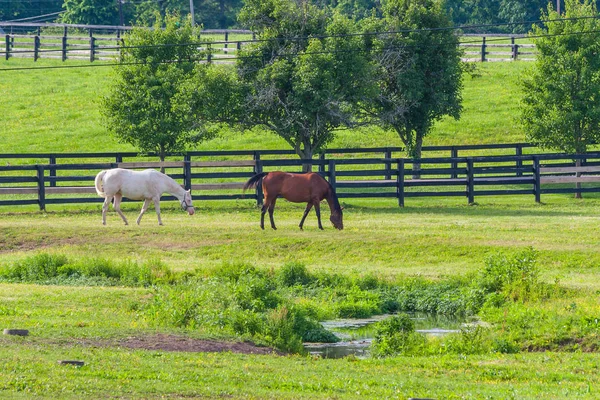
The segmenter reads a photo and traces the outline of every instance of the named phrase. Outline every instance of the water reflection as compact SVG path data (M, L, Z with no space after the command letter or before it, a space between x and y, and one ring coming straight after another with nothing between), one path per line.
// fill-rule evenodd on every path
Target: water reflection
M304 347L313 355L317 355L324 358L342 358L351 355L361 358L365 358L369 356L369 348L373 340L375 333L375 323L390 317L392 315L380 315L369 318L361 319L341 319L322 322L322 325L328 330L334 333L341 341L337 343L305 343ZM461 327L465 326L466 320L456 318L436 315L420 314L409 314L414 322L416 331L429 336L441 336L453 333L460 332Z

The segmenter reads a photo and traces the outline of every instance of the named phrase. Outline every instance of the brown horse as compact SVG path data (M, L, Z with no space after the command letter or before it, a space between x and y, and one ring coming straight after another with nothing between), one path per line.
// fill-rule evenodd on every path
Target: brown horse
M282 196L289 201L298 203L303 202L308 202L299 226L302 231L304 221L313 205L317 216L319 229L323 229L321 222L320 209L320 203L324 198L328 203L331 213L330 220L336 229L343 230L342 210L335 192L332 186L322 177L316 173L312 173L298 174L275 171L276 172L259 173L251 177L244 186L244 191L250 188L256 187L262 179L262 188L264 196L264 203L261 212L261 228L264 229L264 217L267 210L269 211L270 222L273 229L277 229L274 222L273 215L274 207L278 196Z

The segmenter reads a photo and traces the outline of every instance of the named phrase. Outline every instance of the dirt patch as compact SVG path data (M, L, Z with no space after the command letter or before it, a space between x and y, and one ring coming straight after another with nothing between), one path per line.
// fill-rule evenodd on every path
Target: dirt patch
M257 346L251 343L243 342L230 342L211 340L196 339L187 337L168 334L157 334L148 336L132 337L119 341L117 346L133 349L155 350L181 352L227 352L249 354L282 354L272 348Z

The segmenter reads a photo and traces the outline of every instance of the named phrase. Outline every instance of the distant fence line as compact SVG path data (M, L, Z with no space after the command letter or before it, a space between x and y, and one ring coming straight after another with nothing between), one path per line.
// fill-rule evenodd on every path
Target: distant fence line
M148 161L147 157L141 160L138 153L108 153L52 154L48 164L42 163L0 166L0 206L37 205L43 210L50 204L95 203L103 201L95 192L93 184L95 175L101 170L118 167L131 169L148 168L163 168L186 189L191 189L195 200L221 200L254 199L258 204L262 203L262 191L258 187L254 193L242 193L244 182L255 173L276 170L300 172L303 164L312 164L319 173L328 179L341 198L395 198L399 206L404 206L406 199L414 197L465 197L469 203L474 203L476 197L498 195L530 195L539 203L543 194L600 192L600 151L583 155L545 154L453 157L429 157L416 160L394 157L338 158L346 154L363 153L367 150L378 150L389 156L394 148L372 149L338 149L338 153L329 153L336 158L330 158L324 153L316 159L304 160L293 158L268 158L290 153L282 151L262 151L190 152L164 162ZM72 160L78 158L86 160L111 157L114 161L96 162L58 163L61 158ZM47 158L48 154L27 154L22 157L30 160ZM0 159L20 159L18 154L0 154ZM219 157L228 159L207 160L200 157ZM124 157L138 158L132 161L123 161ZM422 166L418 171L413 168L417 162ZM164 200L175 200L169 196Z
M41 58L61 59L63 61L70 59L88 60L92 62L99 60L114 60L119 56L122 43L122 34L133 27L120 26L52 24L18 23L0 22L0 26L4 31L4 44L0 52L0 56L7 60L12 57L32 58L36 61ZM476 36L470 35L464 37L476 37L482 41L477 43L460 43L461 47L465 48L463 61L479 61L483 62L524 60L530 61L535 59L535 44L520 44L515 41L525 35L504 35L503 38L510 39L510 43L490 43L491 40L498 40L498 35L489 34ZM206 62L231 62L242 46L255 38L254 33L248 30L205 30L201 33L213 41L203 49L207 51ZM235 40L230 39L233 34L237 35ZM241 40L240 35L246 37Z

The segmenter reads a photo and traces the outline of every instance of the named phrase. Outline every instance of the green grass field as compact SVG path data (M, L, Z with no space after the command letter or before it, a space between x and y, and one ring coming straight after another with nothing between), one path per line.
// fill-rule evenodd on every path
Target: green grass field
M53 60L11 60L0 60L0 115L4 116L0 130L0 143L3 153L42 152L79 152L134 151L133 147L118 142L108 135L99 111L99 98L107 93L112 70L102 62L92 64L74 61L65 63ZM439 122L426 140L425 145L458 144L508 143L525 141L525 137L515 118L519 107L518 81L521 72L532 64L516 62L478 65L478 74L474 77L468 76L464 78L464 111L460 121L448 119ZM244 133L226 128L219 137L190 150L245 149L249 148L272 149L286 149L287 144L277 136L257 130ZM340 131L330 147L354 147L403 146L396 134L369 127L351 131ZM24 68L71 67L66 69L44 69L10 70L5 69ZM85 68L72 68L81 65Z
M526 196L481 197L470 207L464 199L409 199L403 209L393 200L344 199L344 231L337 231L327 222L328 210L324 207L324 232L317 229L314 213L309 215L303 232L297 226L305 206L279 201L275 213L278 230L259 230L260 213L252 200L195 202L196 214L190 218L173 203L162 203L164 226L158 227L154 213L148 212L140 225L127 225L111 210L107 226L102 226L100 205L51 205L45 213L32 206L0 207L0 328L29 329L29 337L0 336L0 397L5 398L324 398L333 399L394 398L481 399L598 398L599 294L600 253L597 233L600 198L590 195L578 200L570 196L545 195L541 204ZM433 341L429 346L413 353L380 358L328 360L299 354L252 354L173 351L131 348L123 344L129 339L161 336L224 341L255 340L260 344L274 344L271 337L234 333L227 320L246 315L249 326L264 314L267 321L277 320L279 311L255 302L269 299L268 285L289 265L303 265L308 273L341 284L330 287L296 286L272 289L289 305L313 312L320 319L340 316L340 301L355 307L372 305L379 294L410 288L414 281L425 286L418 300L441 309L462 306L466 298L477 298L484 271L493 271L488 277L501 279L502 267L528 266L518 258L531 248L537 253L536 269L511 278L511 285L488 295L477 316L487 325L482 330ZM106 135L97 110L97 98L104 93L110 72L105 66L96 68L0 71L0 106L3 117L0 134L2 152L45 152L133 150ZM465 77L464 112L461 122L443 120L437 125L426 144L468 144L524 141L524 136L513 117L518 110L518 76L528 64L482 64L477 77ZM203 149L286 148L278 138L256 131L242 134L229 129L219 138L201 145ZM109 268L161 264L159 272L191 283L159 281L147 285L108 281ZM332 147L401 145L394 135L370 129L341 132ZM31 261L45 256L68 259L65 271L86 271L86 264L99 264L94 276L46 277ZM232 265L259 271L229 285L216 278L231 272ZM0 62L0 67L63 65L47 61L13 60ZM8 279L7 271L26 265L33 277L20 281ZM124 210L131 222L142 203L125 203ZM217 307L240 298L251 303L245 308ZM84 367L60 365L58 360L83 360ZM537 292L520 285L533 275ZM172 322L189 311L197 313L182 323ZM496 257L508 257L504 264L491 262Z

